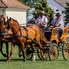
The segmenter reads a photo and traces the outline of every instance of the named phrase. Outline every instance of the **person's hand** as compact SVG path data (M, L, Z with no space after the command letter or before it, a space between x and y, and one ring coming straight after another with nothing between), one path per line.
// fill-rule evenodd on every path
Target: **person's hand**
M53 26L50 26L50 28L53 28Z
M34 23L37 24L36 20Z
M40 25L43 25L43 23L40 23Z

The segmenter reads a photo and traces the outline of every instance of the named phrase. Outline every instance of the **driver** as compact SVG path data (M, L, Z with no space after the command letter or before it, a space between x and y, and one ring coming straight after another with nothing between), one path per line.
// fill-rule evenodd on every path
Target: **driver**
M42 12L41 10L40 15L36 20L35 22L40 28L41 26L42 30L47 26L48 19L46 19L48 18L43 15L45 14L43 10Z
M61 34L64 28L64 23L62 19L61 20L61 15L62 14L58 13L56 14L56 18L52 20L50 27L50 28L59 27L58 32L58 39L60 39Z

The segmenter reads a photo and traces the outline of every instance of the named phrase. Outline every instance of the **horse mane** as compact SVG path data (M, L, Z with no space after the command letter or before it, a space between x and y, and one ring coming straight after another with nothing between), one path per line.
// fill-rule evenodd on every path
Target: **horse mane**
M16 20L12 18L12 20L18 24L19 27L19 22Z

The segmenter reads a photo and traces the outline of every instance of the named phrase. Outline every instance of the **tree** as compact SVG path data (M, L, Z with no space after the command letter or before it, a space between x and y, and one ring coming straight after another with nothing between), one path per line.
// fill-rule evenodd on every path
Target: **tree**
M66 25L69 21L69 3L66 3L67 7L65 9L65 18L64 16L65 19L65 23Z
M17 0L24 4L30 7L33 7L36 2L40 0Z
M24 0L17 0L19 1L23 4L24 4Z
M39 15L41 10L43 10L45 13L45 15L48 19L49 24L51 21L52 21L54 12L48 5L48 4L47 0L40 0L42 1L38 1L35 5L34 4L35 10L33 13L35 20Z

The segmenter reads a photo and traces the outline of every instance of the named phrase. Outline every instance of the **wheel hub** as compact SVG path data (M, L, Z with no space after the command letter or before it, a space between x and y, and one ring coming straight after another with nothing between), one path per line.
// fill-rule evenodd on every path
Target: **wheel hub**
M53 55L55 56L55 51L53 51Z

